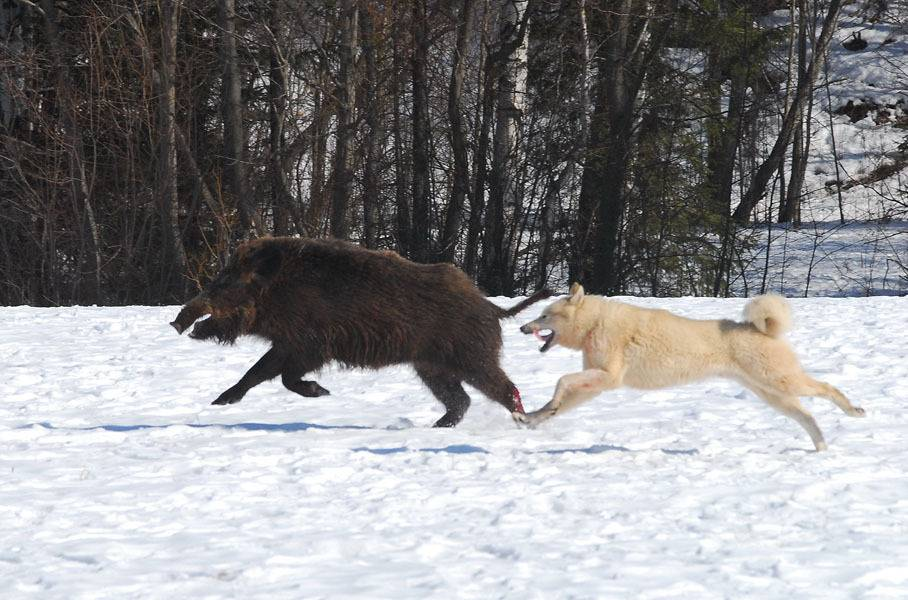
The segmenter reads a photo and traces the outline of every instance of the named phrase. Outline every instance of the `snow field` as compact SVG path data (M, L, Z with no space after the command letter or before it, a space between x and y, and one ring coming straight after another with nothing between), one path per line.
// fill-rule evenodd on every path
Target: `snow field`
M731 382L717 380L654 392L623 390L609 393L532 431L517 429L504 409L468 388L474 404L458 429L436 431L428 426L443 412L408 368L396 367L374 372L327 369L316 377L333 395L304 400L273 382L254 388L240 404L218 408L208 403L239 378L268 347L248 338L229 348L178 337L168 325L177 308L0 308L0 585L4 598L790 598L902 598L908 591L908 510L905 319L908 298L876 297L792 299L796 325L789 336L808 372L839 387L869 413L865 419L849 418L825 400L804 400L826 435L830 450L818 454L801 428ZM521 389L528 411L547 401L559 376L580 368L580 355L558 347L541 356L538 342L516 330L539 311L538 305L504 324L504 368ZM696 318L738 318L744 299L626 299Z

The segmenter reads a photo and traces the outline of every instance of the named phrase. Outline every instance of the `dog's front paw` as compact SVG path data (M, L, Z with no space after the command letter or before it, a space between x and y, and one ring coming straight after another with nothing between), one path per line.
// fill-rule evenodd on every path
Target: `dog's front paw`
M849 411L848 415L855 417L866 417L866 410L861 407L852 407L851 411Z
M529 422L526 413L515 411L511 413L512 418L517 425L521 427L529 426Z
M535 411L525 414L512 413L512 416L517 423L521 426L530 429L534 429L541 423L548 419L551 415L546 412L540 411Z
M550 409L544 408L531 412L526 415L525 414L526 424L529 428L535 428L555 415L557 411Z

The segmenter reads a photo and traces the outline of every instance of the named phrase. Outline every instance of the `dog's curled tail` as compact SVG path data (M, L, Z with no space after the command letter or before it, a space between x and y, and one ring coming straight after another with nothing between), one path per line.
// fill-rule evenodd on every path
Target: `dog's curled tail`
M514 316L529 306L539 301L550 297L554 295L553 291L547 288L544 288L537 291L527 298L521 301L512 307L507 309L503 309L499 308L499 319L502 319Z
M784 297L773 294L756 296L744 306L744 320L754 325L760 332L774 338L782 335L791 328L791 311L788 303Z

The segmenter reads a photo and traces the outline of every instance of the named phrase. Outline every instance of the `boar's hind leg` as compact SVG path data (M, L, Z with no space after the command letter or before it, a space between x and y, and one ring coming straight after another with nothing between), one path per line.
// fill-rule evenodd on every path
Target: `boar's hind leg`
M282 383L287 389L305 397L317 397L331 394L328 390L324 388L314 381L305 381L300 378L306 373L316 370L321 367L323 363L314 359L301 360L291 357L286 360L281 374L282 378Z
M470 377L467 382L491 399L503 405L511 412L522 411L517 402L518 396L516 392L516 388L504 372L498 366L493 366L484 372L480 372Z
M272 379L281 373L286 359L286 353L275 348L271 348L268 352L260 358L252 368L241 378L239 382L222 393L212 404L219 405L238 403L250 389L263 382Z
M461 384L460 380L453 376L444 374L440 374L417 368L417 374L433 394L446 407L446 413L435 423L433 427L454 427L461 421L470 405L470 399Z

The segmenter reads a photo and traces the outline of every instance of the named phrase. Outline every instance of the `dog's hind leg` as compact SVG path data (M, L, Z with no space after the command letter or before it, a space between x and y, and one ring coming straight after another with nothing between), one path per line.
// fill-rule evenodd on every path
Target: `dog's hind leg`
M438 427L454 427L461 421L470 405L470 398L463 388L459 380L450 376L436 373L429 370L417 368L417 374L437 399L445 406L446 412L433 426Z
M853 405L843 393L832 385L814 379L804 372L791 349L786 345L772 341L775 345L770 347L771 352L757 353L747 357L747 360L739 360L737 366L741 379L747 382L748 387L757 386L773 394L784 396L813 396L825 398L835 404L848 415L858 417L866 415L864 409Z
M817 451L827 450L827 446L821 431L812 415L805 409L796 396L775 393L753 385L746 386L771 406L783 414L795 420L810 436Z
M562 376L558 381L552 400L538 410L527 414L521 421L533 427L558 414L589 400L604 391L617 388L621 385L621 378L612 372L599 369L587 369L583 371Z
M839 390L835 387L827 383L814 379L805 373L802 373L800 377L792 384L790 388L793 394L799 396L814 396L824 398L832 402L848 415L855 417L861 417L865 416L865 410L860 407L852 405L848 398Z

